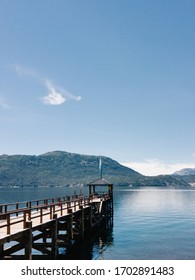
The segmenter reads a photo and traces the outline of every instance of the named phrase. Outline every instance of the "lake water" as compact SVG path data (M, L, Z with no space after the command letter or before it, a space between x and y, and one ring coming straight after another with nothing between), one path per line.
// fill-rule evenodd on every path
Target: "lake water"
M130 260L151 260L155 259L176 260L178 259L195 260L195 190L179 190L148 187L141 188L119 187L114 187L114 222L113 227L104 229L92 240L86 242L82 247L78 249L78 253L74 258L81 259ZM73 188L28 188L10 189L0 188L0 203L5 203L18 201L65 196L67 194L73 194ZM83 188L83 192L87 192L87 189Z

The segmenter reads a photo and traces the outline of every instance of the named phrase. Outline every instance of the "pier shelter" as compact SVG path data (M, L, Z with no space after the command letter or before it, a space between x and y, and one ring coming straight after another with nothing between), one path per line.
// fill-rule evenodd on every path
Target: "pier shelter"
M97 194L96 192L96 188L99 187L101 187L103 191L103 186L104 187L107 187L107 192L112 199L113 197L113 184L112 184L106 180L101 178L95 180L90 182L89 185L89 195Z

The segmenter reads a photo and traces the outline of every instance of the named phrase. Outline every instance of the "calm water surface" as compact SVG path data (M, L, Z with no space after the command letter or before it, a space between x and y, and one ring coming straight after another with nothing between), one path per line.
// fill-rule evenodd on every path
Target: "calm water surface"
M109 260L124 259L180 259L195 259L195 190L183 190L163 189L146 187L134 189L127 187L115 187L114 192L114 223L113 227L99 233L97 237L86 244L85 247L79 249L80 254L76 258L101 259ZM10 189L0 188L0 203L4 203L18 201L47 198L62 196L73 193L73 188L58 188ZM83 193L87 192L87 189L83 188Z

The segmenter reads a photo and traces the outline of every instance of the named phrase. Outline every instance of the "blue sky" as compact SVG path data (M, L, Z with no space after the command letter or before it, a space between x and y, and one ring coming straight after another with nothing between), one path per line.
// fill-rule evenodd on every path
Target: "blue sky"
M165 174L186 167L195 167L195 17L195 1L191 0L77 0L44 0L38 1L16 0L1 0L0 7L0 154L41 154L49 151L60 150L83 154L108 156L146 175Z

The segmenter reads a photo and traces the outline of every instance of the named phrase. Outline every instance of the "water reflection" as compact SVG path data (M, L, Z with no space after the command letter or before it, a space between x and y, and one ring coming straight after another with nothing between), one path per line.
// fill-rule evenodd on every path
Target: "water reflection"
M121 190L116 189L115 202L115 213L114 218L115 224L113 233L115 242L112 252L108 249L105 257L108 259L195 259L195 191L173 190L149 188L137 189L122 188ZM118 253L120 250L120 257Z
M111 223L107 224L103 224L101 228L97 230L96 234L89 238L85 238L82 242L78 242L71 250L69 253L60 248L59 250L60 256L59 254L59 259L80 260L102 259L104 259L104 254L108 247L112 246L113 244L113 225L114 224Z

